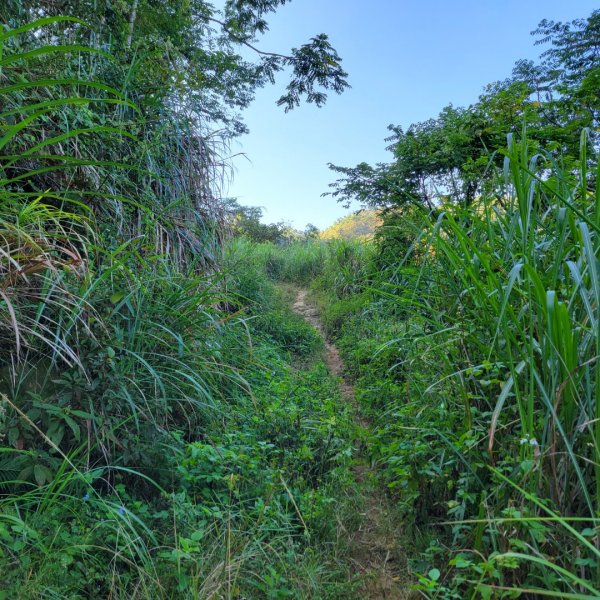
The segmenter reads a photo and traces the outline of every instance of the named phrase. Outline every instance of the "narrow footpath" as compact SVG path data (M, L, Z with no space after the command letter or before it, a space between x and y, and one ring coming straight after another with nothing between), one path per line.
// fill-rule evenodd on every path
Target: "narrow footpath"
M416 597L408 590L406 557L401 546L401 537L399 524L394 520L391 500L378 481L375 470L361 443L353 468L354 475L364 500L357 530L346 532L349 538L350 556L354 572L358 575L361 582L361 597L367 600L404 600ZM330 372L340 380L340 389L345 400L353 405L356 424L361 428L368 430L372 424L361 413L357 405L354 388L344 376L344 365L337 347L327 340L317 309L308 299L308 292L304 289L298 289L292 308L317 330L323 338L325 346L324 358Z

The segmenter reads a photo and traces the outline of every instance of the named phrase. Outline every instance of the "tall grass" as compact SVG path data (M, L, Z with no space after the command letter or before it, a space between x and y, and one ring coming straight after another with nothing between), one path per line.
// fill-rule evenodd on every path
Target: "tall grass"
M224 251L218 190L223 178L223 136L209 131L197 113L163 89L165 101L137 107L126 76L118 90L102 82L98 74L111 75L113 82L135 65L119 64L103 49L72 42L85 38L82 22L60 16L0 31L0 572L0 598L84 598L334 597L338 586L346 590L347 572L336 555L338 527L332 510L349 453L348 416L323 365L316 362L304 375L290 366L294 356L313 362L321 339L300 317L292 315L265 274L268 259L261 249L232 245Z
M328 287L332 295L342 297L356 292L367 284L371 267L370 265L373 249L370 244L359 241L333 240L325 241L313 240L294 242L288 245L276 245L268 243L252 245L241 238L233 243L248 248L244 251L260 260L264 269L271 279L307 286L318 279L322 286Z
M598 437L600 280L598 270L600 243L600 178L588 176L588 132L582 132L580 168L577 172L569 171L549 152L530 154L527 139L518 142L510 136L505 156L505 169L494 198L485 196L468 212L448 206L424 232L430 248L422 259L418 286L409 294L413 315L418 315L426 335L414 334L415 317L405 337L389 340L408 355L395 365L420 393L414 400L427 405L443 402L442 413L464 415L458 430L447 429L437 422L424 423L421 435L429 435L427 427L440 427L440 459L447 452L458 452L463 462L454 468L469 475L459 497L450 500L454 522L455 544L461 539L462 568L480 562L477 557L494 550L479 580L461 584L472 594L502 594L508 589L535 596L595 597L598 593L598 542L600 442ZM424 387L422 369L437 356L439 379L425 376ZM444 596L446 588L441 582L430 583L432 596ZM465 551L467 530L472 533L473 551ZM387 406L401 405L405 399L399 398ZM469 450L460 447L470 437ZM395 301L387 286L386 299ZM502 521L512 515L512 526ZM402 294L403 309L408 298Z
M374 422L370 446L423 552L415 561L421 592L431 598L526 597L590 598L599 596L600 473L600 325L600 178L596 161L591 160L589 132L582 131L578 168L550 152L532 148L526 137L510 137L504 153L504 169L496 175L494 190L466 209L441 202L436 215L392 218L393 227L379 231L374 245L333 244L312 248L265 249L277 276L312 285L324 305L324 320L329 333L338 337L348 371Z
M95 48L65 43L43 31L61 22L82 26L75 18L46 18L0 33L0 150L0 441L2 445L0 459L0 560L12 572L1 587L25 597L53 597L63 590L84 595L124 597L161 597L165 592L157 574L157 537L162 521L151 531L148 501L166 505L164 485L173 487L173 470L187 438L223 418L222 395L248 386L235 369L225 364L216 343L222 315L217 308L223 298L218 275L206 273L219 245L218 218L211 212L209 146L200 149L204 160L182 174L199 138L181 131L182 152L172 134L173 120L158 132L144 131L149 143L127 131L134 117L141 120L138 109L124 94L97 80L84 78L90 53L110 63L112 57ZM177 172L168 185L160 183L162 164L151 144L158 144ZM40 64L51 56L54 76L47 74ZM162 544L179 542L161 532ZM78 77L71 75L71 64L79 64ZM71 564L70 577L59 574ZM166 195L169 205L157 209Z

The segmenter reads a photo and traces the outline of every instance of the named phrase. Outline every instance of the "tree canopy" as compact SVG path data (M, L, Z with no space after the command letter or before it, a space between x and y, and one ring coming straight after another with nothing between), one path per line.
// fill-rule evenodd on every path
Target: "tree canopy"
M0 19L10 26L22 24L35 18L68 15L82 19L88 27L72 21L65 21L48 32L49 36L60 36L73 42L84 43L107 50L116 60L97 68L96 75L126 88L128 93L146 109L158 109L166 104L196 115L200 119L221 123L231 135L246 131L239 112L250 104L257 88L273 82L277 73L288 69L290 77L286 91L277 102L287 111L299 106L302 100L320 106L325 103L329 91L341 93L349 86L340 58L325 34L318 34L301 46L282 53L272 52L258 47L259 37L268 30L267 17L289 0L227 0L222 8L207 0L134 0L130 2L106 0L9 0ZM249 60L243 49L250 49L257 59Z
M537 37L536 44L548 46L537 63L530 61L518 61L510 78L487 85L477 102L465 108L445 106L436 118L412 124L407 128L391 125L388 149L393 153L393 161L372 166L363 162L355 167L344 167L330 164L330 168L342 177L332 184L331 196L348 205L354 200L367 207L393 207L412 206L423 207L430 211L442 200L469 206L486 184L490 163L502 164L503 157L496 153L506 144L506 137L510 132L518 135L527 127L529 139L534 142L553 141L555 152L576 160L579 154L579 138L582 127L590 128L592 139L597 139L600 104L600 11L594 11L589 18L563 23L543 20L532 34Z

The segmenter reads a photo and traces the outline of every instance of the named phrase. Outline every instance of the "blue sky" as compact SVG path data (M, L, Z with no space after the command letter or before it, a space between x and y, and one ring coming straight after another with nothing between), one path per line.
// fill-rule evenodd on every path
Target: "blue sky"
M300 45L317 33L327 33L341 57L352 88L340 96L332 95L322 109L307 104L287 114L274 104L288 81L282 72L276 85L259 90L255 102L244 114L250 133L233 144L231 152L246 154L233 158L234 174L227 195L238 198L240 204L265 207L265 222L285 220L302 229L309 222L323 229L348 211L330 198L321 197L335 177L326 163L351 166L363 161L373 163L389 160L390 154L384 150L388 124L408 125L435 116L446 104L467 105L476 100L484 85L509 76L516 59L536 57L540 51L530 33L542 19L565 20L587 17L598 5L597 1L579 0L294 0L270 17L270 30L259 45L263 49L282 53Z

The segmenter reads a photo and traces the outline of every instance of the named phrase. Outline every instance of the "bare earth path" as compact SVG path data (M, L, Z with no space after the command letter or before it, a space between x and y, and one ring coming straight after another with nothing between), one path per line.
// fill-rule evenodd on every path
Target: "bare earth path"
M364 491L364 504L357 530L347 532L354 571L361 576L361 597L367 600L401 600L413 597L406 587L406 558L399 545L399 524L394 522L391 502L384 490L377 484L374 470L362 450L353 469L357 482ZM292 308L317 330L325 340L325 361L331 373L340 379L340 388L344 398L355 407L356 421L361 428L368 428L371 424L356 410L356 401L353 387L344 377L343 369L344 365L337 348L326 339L318 310L307 300L307 290L299 289Z

